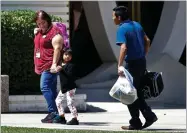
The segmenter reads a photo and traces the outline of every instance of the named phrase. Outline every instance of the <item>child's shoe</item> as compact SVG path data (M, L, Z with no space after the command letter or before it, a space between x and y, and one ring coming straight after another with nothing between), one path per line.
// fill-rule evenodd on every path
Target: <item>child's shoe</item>
M68 122L67 121L67 125L79 125L79 121L75 118L71 118L73 119Z
M59 115L54 118L52 123L55 123L66 124L66 120L65 117L59 116Z

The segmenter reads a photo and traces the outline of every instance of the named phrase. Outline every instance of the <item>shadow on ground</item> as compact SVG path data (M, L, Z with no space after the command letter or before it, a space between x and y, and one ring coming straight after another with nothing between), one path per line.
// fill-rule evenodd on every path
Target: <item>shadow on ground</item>
M85 111L78 111L78 113L83 113L98 112L106 112L108 111L101 108L90 105L87 104L86 107L87 105L87 110ZM41 113L42 114L46 114L49 112L45 111L25 111L21 112L4 112L0 114L11 114L12 113L17 114L21 113L19 114L26 113L31 113L35 114L36 112L36 114ZM67 107L65 110L65 113L70 113L69 109Z
M80 125L84 125L95 126L108 126L109 124L110 123L100 122L80 122Z
M87 105L87 111L85 112L106 112L108 111L101 108L90 105Z

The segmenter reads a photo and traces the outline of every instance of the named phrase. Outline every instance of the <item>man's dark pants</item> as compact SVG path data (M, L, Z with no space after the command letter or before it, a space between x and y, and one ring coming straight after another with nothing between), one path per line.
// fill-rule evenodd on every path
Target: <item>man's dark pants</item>
M130 125L136 128L140 128L142 125L141 120L139 118L139 110L141 111L143 115L146 120L147 121L152 120L155 114L152 112L150 107L148 106L143 97L143 94L141 90L142 89L141 84L146 68L146 60L145 58L141 58L141 59L132 60L128 61L126 61L126 65L125 67L129 72L132 75L133 79L133 84L134 86L137 90L138 98L133 104L129 105L128 106L129 111L131 116L132 117L130 121L129 120Z

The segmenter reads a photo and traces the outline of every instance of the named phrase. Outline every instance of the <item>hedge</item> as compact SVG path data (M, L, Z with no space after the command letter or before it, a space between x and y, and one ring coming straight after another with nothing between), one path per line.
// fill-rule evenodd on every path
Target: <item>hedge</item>
M33 50L34 46L33 41L34 37L33 30L36 26L35 23L32 22L35 11L29 10L15 10L13 11L1 11L1 38L2 42L1 51L1 74L4 75L9 75L9 81L10 95L36 94L41 94L39 84L40 76L36 75L34 71L33 56ZM63 22L62 18L55 16L51 15L52 21L54 21Z

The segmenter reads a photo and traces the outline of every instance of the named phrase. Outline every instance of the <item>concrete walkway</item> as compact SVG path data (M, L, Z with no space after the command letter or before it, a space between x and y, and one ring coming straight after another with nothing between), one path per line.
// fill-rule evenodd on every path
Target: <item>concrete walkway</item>
M114 104L118 106L109 109L109 105L103 108L108 109L106 112L91 112L79 113L79 119L80 125L76 126L72 126L57 124L44 124L39 121L47 115L43 113L21 113L1 114L1 126L8 126L29 127L43 128L64 129L78 129L99 130L119 131L123 131L120 127L123 125L128 125L128 120L129 122L130 116L128 110L126 106L121 106L121 104ZM169 132L176 132L174 131L186 132L186 109L153 109L153 110L157 115L159 120L150 127L144 130L164 131ZM71 117L70 113L66 113L66 119L70 121ZM142 116L141 114L141 119L143 123L144 121Z

